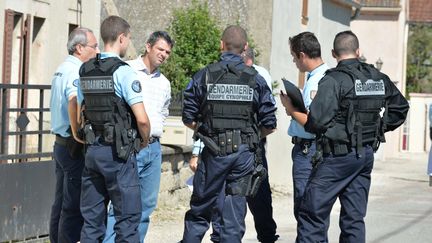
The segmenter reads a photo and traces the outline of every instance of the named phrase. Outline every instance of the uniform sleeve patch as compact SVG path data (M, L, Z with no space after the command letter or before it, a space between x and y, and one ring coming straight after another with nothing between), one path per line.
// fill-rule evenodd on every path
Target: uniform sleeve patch
M132 90L137 93L141 92L142 88L141 89L141 84L139 80L136 80L132 82Z
M75 79L73 82L73 86L78 87L79 85L79 79Z

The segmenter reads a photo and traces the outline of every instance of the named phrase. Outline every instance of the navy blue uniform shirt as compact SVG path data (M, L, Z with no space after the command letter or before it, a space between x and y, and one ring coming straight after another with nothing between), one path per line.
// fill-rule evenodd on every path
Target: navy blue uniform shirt
M317 93L311 104L307 121L305 125L305 130L311 133L319 134L320 133L325 133L328 129L332 129L334 125L334 119L339 111L340 101L345 97L354 97L354 83L349 75L343 72L333 72L329 75L326 75L320 80ZM388 103L388 106L383 117L386 128L385 132L394 130L404 122L409 108L408 102L389 78L386 74L381 74L385 84L385 99ZM359 65L358 59L347 59L339 62L336 67L354 65Z
M253 104L254 110L257 114L258 126L262 126L268 129L272 129L276 128L276 118L275 113L276 109L275 105L275 101L270 89L262 76L256 74L256 86L254 90ZM202 85L205 83L205 78L206 68L199 71L195 74L185 90L184 91L183 112L182 119L185 124L189 124L197 120L201 104L204 100L204 98L207 93L207 89L206 85ZM241 71L246 67L241 57L241 56L228 52L224 52L221 56L220 61L224 66L232 63L236 64L236 68Z

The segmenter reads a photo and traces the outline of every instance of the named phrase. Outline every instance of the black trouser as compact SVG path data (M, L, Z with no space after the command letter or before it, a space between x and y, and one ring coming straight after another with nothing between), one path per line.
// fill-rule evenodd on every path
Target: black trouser
M277 225L273 218L273 213L271 191L269 182L268 178L263 181L258 191L256 196L253 198L247 198L248 206L253 216L255 228L257 233L257 239L261 242L267 243L276 241L279 237L276 233ZM221 221L221 217L220 215L223 207L224 199L223 201L225 195L220 195L217 200L212 217L212 222L213 232L211 235L211 240L214 242L219 242L220 240L219 233L220 235ZM262 154L262 159L263 165L267 170L268 168L267 160L265 155L266 153L265 148L266 140L265 138L260 141L260 143Z
M54 145L54 158L56 165L56 185L54 202L51 209L50 226L49 234L51 243L67 243L71 242L76 243L80 238L80 233L83 223L83 219L80 212L80 203L81 181L82 172L84 167L84 158L76 159L72 159L69 154L66 144L59 144L57 141Z
M366 242L364 217L366 216L366 212L374 158L373 149L369 146L365 146L363 151L358 155L354 149L348 154L341 156L336 156L329 154L325 154L322 161L313 169L307 185L305 191L300 207L298 218L297 233L296 243L323 242L327 242L327 233L329 226L328 217L337 198L341 205L339 220L340 232L339 242L351 242L362 243Z
M214 220L213 214L215 207L223 195L223 205L220 209L221 222L219 235L221 243L240 243L245 231L245 224L244 219L246 215L246 197L242 195L229 195L224 193L225 185L230 185L235 183L240 179L251 174L253 170L253 162L254 156L246 144L242 144L237 152L224 156L215 156L210 153L208 147L204 147L202 154L202 162L198 164L198 167L193 180L193 193L191 197L190 208L186 213L185 218L185 228L182 243L197 243L201 241L209 227L210 220Z
M253 198L248 198L247 202L250 210L253 216L255 228L257 233L257 239L261 242L267 243L268 242L273 242L277 240L279 236L276 233L277 225L273 218L273 214L272 201L271 191L268 176L262 183L258 191L257 195ZM268 165L266 157L266 153L265 148L266 140L265 138L260 141L260 143L262 154L262 161L264 166L268 171Z

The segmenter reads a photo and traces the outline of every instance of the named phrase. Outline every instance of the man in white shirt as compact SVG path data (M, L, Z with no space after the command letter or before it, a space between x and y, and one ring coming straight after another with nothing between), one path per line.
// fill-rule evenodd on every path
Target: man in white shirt
M255 52L253 48L249 47L243 52L242 56L244 61L247 66L252 66L258 73L260 75L264 78L271 91L272 89L272 79L270 73L263 67L255 64Z
M273 218L273 214L271 190L268 177L262 183L255 197L253 198L248 198L247 202L254 219L254 223L257 234L257 239L261 242L275 242L280 236L276 234L277 224ZM255 52L253 48L249 47L242 53L243 60L247 66L252 66L258 73L258 74L264 78L270 90L272 90L272 79L268 71L263 67L255 64ZM261 139L259 146L261 147L262 159L264 167L268 170L268 164L266 156L266 137Z
M160 183L162 156L160 141L163 131L163 125L169 113L168 109L171 98L171 88L169 80L160 72L159 66L167 60L175 43L166 31L156 31L151 34L146 43L144 54L135 59L127 62L133 69L137 71L142 88L142 93L144 102L151 126L149 145L141 150L136 157L137 161L141 192L142 215L139 227L140 242L143 242L148 229L150 219L150 215L156 207ZM113 226L115 221L111 207L108 216L107 230L104 242L114 242L115 236L113 230Z

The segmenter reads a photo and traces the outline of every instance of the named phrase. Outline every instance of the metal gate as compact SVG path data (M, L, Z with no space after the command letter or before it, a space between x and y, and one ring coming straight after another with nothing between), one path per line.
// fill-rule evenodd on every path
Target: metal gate
M52 160L52 138L50 134L48 117L49 107L47 96L49 95L50 85L1 84L0 84L1 120L0 147L0 195L0 242L31 239L48 235L50 210L53 199L55 183L55 166ZM11 102L13 97L22 97L23 93L27 95L27 102Z

